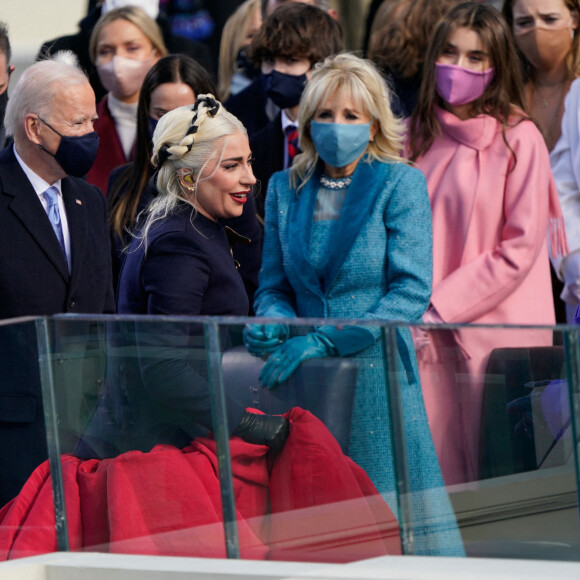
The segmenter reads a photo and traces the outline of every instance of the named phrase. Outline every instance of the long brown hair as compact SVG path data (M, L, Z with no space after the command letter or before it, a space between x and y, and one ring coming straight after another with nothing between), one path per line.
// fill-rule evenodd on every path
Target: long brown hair
M435 64L452 33L459 28L467 28L476 32L481 40L489 56L490 66L495 69L493 80L482 96L471 104L470 116L474 117L480 114L487 114L498 120L502 125L504 140L511 151L505 135L511 117L516 117L518 122L525 118L529 118L525 111L522 80L516 50L507 24L497 9L483 3L470 2L457 5L441 21L435 31L426 56L424 72L417 105L410 119L410 159L415 160L426 152L432 144L435 136L442 131L435 115L435 106L442 106L443 102L435 90Z
M383 70L390 73L394 73L401 78L410 78L421 72L428 45L434 29L442 17L454 6L458 4L463 0L390 0L381 5L373 23L369 46L369 58Z

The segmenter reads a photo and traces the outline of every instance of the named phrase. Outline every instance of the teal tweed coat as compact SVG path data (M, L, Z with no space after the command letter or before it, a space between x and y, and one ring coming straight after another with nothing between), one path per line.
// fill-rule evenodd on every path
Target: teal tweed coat
M382 321L418 321L429 305L431 290L432 266L431 212L425 179L420 171L402 163L385 163L363 159L357 166L338 221L333 232L324 279L319 280L310 261L310 237L321 169L298 192L290 187L288 170L276 173L270 179L266 200L265 228L262 264L254 305L257 316L273 316L364 319ZM463 550L456 523L445 489L430 434L422 397L416 359L410 332L405 329L398 332L399 381L401 390L413 512L413 528L417 550L419 554L462 555ZM379 491L384 494L396 512L395 475L381 331L378 327L371 329L378 339L374 345L357 354L359 372L354 404L349 454L367 473Z

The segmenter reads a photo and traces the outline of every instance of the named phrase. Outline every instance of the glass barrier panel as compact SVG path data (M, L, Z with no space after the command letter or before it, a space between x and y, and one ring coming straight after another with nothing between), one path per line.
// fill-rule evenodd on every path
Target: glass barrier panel
M411 329L416 350L422 392L430 428L443 476L454 509L467 556L580 560L578 517L578 479L569 401L578 387L578 382L571 382L569 373L578 367L578 350L569 348L570 337L577 343L577 330L527 327L421 326ZM415 460L412 449L407 445L407 462L412 465ZM401 454L405 449L401 445L396 452Z
M338 349L330 348L329 336L339 345L332 321L287 320L245 321L236 328L242 342L223 353L222 368L226 393L272 421L282 414L288 421L288 435L282 447L276 435L266 446L253 446L238 437L230 440L241 557L287 561L350 562L385 555L402 554L392 448L380 325L364 323L351 328L350 340L366 340L373 344L363 356L340 356ZM347 340L347 328L341 322L340 327Z
M19 495L20 510L9 509L12 521L25 512L34 516L19 522L31 539L50 535L52 544L43 551L62 549L142 554L322 562L351 562L388 554L498 557L579 560L577 437L580 347L575 327L540 328L453 326L413 326L365 321L227 318L59 317L38 321L24 340L37 339L46 419L46 440L54 461L42 464ZM0 538L7 526L0 517ZM55 519L50 487L54 488Z
M33 318L0 321L0 523L0 561L12 557L24 557L34 553L34 536L37 531L55 534L55 525L51 502L47 511L48 518L31 522L29 518L15 514L11 507L20 490L39 464L48 458L43 409L42 387L38 364L39 354L37 346L37 320ZM49 501L52 497L50 484L47 489ZM22 540L17 545L13 545L16 539Z
M41 375L43 380L47 438L52 461L41 463L33 477L27 480L13 511L28 512L27 520L42 519L53 509L49 488L53 485L57 532L47 533L37 531L33 547L37 554L61 549L182 556L229 556L232 543L225 542L220 491L228 488L219 479L218 464L229 466L228 447L218 453L215 439L209 435L227 427L227 416L238 417L243 409L233 402L219 414L213 411L216 380L212 378L213 390L209 389L212 361L208 344L212 344L217 352L228 341L227 328L214 329L215 340L211 343L207 321L108 317L55 317L38 326ZM219 429L214 428L214 419L219 416L226 417ZM199 501L200 491L204 489L204 502ZM59 523L66 528L64 534L59 533ZM14 554L20 544L16 537Z

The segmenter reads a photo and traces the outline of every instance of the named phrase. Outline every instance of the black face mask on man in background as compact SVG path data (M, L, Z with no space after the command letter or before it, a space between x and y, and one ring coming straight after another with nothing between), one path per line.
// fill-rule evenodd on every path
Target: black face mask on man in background
M299 104L301 96L308 81L306 74L296 76L282 73L275 70L265 76L266 80L266 94L276 105L282 109L291 108Z
M236 61L236 70L244 74L248 78L253 80L259 76L261 71L259 66L254 65L248 58L247 53L247 47L242 47L238 53Z

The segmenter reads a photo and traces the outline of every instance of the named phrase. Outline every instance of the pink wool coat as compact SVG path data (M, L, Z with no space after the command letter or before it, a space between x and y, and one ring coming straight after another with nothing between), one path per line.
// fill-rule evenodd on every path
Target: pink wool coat
M445 323L553 325L555 321L548 253L548 231L553 252L566 253L566 245L558 199L550 168L548 152L541 134L531 121L514 122L506 131L506 138L515 155L511 154L503 138L501 124L490 116L484 115L463 121L451 113L438 108L436 112L442 131L426 154L416 162L426 176L433 218L433 289L431 304ZM463 328L452 332L438 331L432 334L431 342L418 351L421 381L430 424L446 483L450 484L477 478L483 375L489 354L494 348L550 345L552 340L551 331L533 331Z

